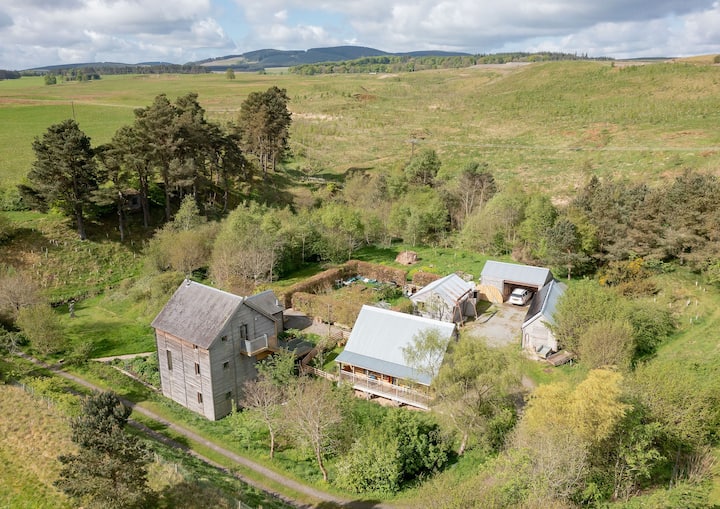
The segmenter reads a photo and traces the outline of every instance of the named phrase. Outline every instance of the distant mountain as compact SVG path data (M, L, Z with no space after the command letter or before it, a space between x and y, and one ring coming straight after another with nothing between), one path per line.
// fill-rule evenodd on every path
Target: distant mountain
M389 56L407 56L414 57L437 56L445 57L454 56L469 56L470 53L438 51L433 50L396 53L387 52L373 48L358 46L339 46L323 48L313 48L306 50L287 50L263 49L186 63L181 67L201 67L208 71L223 71L229 68L241 71L257 71L267 68L282 67L329 62L348 61L366 57ZM86 68L94 68L103 70L144 67L155 68L168 67L173 68L181 66L167 62L154 61L137 63L101 62L73 63L43 66L25 70L34 73L57 72L63 70Z
M190 63L190 65L199 65L215 71L220 71L228 68L249 71L275 67L289 67L299 65L353 60L365 57L388 56L467 56L469 53L437 51L421 51L401 53L391 53L367 47L357 46L337 46L339 47L315 48L304 50L287 50L265 49L252 51L237 55L229 55Z

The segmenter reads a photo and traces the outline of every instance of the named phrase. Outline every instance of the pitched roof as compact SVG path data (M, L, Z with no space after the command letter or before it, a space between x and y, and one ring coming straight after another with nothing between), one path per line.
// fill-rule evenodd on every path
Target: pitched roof
M487 277L495 279L500 279L517 283L535 286L542 288L545 284L553 279L551 271L547 268L488 260L483 267L480 278Z
M539 318L543 318L546 323L554 324L554 315L558 301L567 288L565 284L553 280L548 283L534 296L522 326L524 328Z
M268 290L245 298L244 303L251 308L271 318L276 314L283 311L284 309L279 302L272 290Z
M457 303L459 299L475 288L475 284L464 280L456 274L451 274L432 282L416 292L409 298L414 302L424 302L429 297L433 295L437 295L443 299L448 305L453 306Z
M152 327L165 331L202 348L207 349L218 336L227 321L244 301L242 297L226 292L186 279L175 292L163 309L152 322Z
M430 375L419 372L406 364L403 354L403 348L411 345L416 334L429 329L437 329L443 339L450 339L455 331L455 324L364 305L358 316L344 351L339 354L335 361L346 363L399 378L415 380L426 385L431 383Z

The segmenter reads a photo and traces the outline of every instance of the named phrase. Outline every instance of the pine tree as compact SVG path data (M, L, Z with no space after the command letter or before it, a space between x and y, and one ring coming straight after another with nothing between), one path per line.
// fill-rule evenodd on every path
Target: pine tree
M58 205L69 215L73 215L76 221L78 234L83 241L86 237L84 222L84 208L90 201L92 193L98 186L98 178L90 138L82 131L74 120L69 119L57 124L50 126L42 138L36 138L32 145L37 159L27 177L31 184L29 191L44 207Z
M60 489L83 504L87 507L112 509L145 507L150 504L152 494L147 485L147 465L150 460L150 454L148 448L134 436L126 434L124 430L132 409L122 404L116 394L108 392L92 394L84 403L82 414L71 423L72 433L72 441L77 444L79 449L77 454L59 456L59 461L64 465L55 484Z

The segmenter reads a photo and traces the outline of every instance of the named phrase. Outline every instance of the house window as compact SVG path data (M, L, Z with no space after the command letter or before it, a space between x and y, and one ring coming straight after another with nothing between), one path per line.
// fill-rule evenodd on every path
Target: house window
M248 336L248 331L247 324L243 324L241 325L240 326L240 332L239 330L241 340L246 340Z
M198 392L197 395L197 399L198 403L202 404L203 402L203 396L201 392Z
M172 353L170 350L166 350L167 364L168 369L171 370L173 369L172 364Z
M224 335L221 337L221 341L225 342L226 340L227 342L227 337L228 336Z
M229 361L227 361L223 363L223 370L228 370L229 368Z
M225 395L225 399L227 400L231 400L232 398L232 392L227 392Z
M200 375L200 365L199 363L195 363L195 373L196 375Z

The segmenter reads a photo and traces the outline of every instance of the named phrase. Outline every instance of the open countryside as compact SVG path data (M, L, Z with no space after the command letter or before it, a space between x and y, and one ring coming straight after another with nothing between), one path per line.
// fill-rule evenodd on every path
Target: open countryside
M2 385L0 403L26 411L2 413L8 439L0 451L8 459L31 453L47 467L6 472L0 499L13 507L70 506L72 497L92 504L92 490L73 494L60 479L72 479L72 455L82 458L87 446L73 441L65 417L73 416L73 437L96 425L89 416L109 400L79 399L79 388L12 354L22 350L202 436L197 442L135 411L131 418L227 469L224 473L140 432L123 430L137 451L139 499L125 503L173 508L198 485L214 506L304 506L412 507L710 507L720 504L720 474L718 470L720 249L716 233L720 214L720 69L711 57L666 62L561 61L388 73L301 75L284 70L273 74L130 75L46 85L40 76L0 81L0 221L1 379L29 387L35 396ZM76 154L92 170L81 213L47 184L64 157L58 139L75 140ZM313 496L268 479L212 451L206 440L320 492ZM33 454L22 448L29 422L44 423ZM530 302L506 302L515 288L529 291ZM93 358L151 353L108 365ZM283 499L276 499L236 480L233 472ZM555 367L545 359L559 354L572 361ZM253 145L251 133L268 135L265 146ZM199 496L186 507L206 507ZM298 327L287 327L290 309Z

